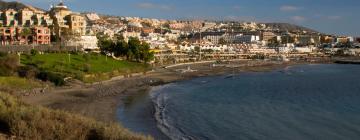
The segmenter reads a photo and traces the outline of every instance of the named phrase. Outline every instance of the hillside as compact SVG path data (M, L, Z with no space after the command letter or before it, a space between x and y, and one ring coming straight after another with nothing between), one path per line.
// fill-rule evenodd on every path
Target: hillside
M26 8L33 9L31 10L38 11L36 10L41 11L45 11L39 8L36 8L28 5L22 4L24 3L17 2L13 1L15 2L8 2L1 0L0 1L0 10L12 9L16 10L20 10Z
M24 139L22 140L30 139L39 140L44 139L48 140L53 139L66 139L89 140L93 139L98 140L108 139L111 140L151 140L151 137L147 137L133 133L119 125L115 124L105 124L91 119L61 111L48 109L41 107L28 105L24 103L17 98L5 93L0 93L0 139L7 139L8 136L12 136L18 139Z
M304 27L297 25L286 23L265 23L267 27L269 27L275 29L279 29L281 31L291 31L289 32L304 31L318 33L318 31L305 27Z

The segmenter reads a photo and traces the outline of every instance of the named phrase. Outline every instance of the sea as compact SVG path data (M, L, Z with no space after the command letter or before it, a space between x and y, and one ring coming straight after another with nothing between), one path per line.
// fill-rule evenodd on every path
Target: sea
M151 90L150 94L144 93L137 95L124 105L119 106L117 116L122 125L135 132L152 136L156 139L165 140L287 140L360 140L360 65L319 64L291 66L267 72L249 72L219 76L202 77L155 87Z

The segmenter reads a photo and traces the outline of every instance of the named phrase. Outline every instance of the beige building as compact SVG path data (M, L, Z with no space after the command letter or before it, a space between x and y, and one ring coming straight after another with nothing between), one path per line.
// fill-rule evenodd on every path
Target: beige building
M23 9L19 12L18 16L19 14L19 25L22 26L29 26L33 25L33 22L32 17L34 16L34 12L31 10L27 8Z
M1 17L1 19L3 24L1 25L6 26L16 26L18 25L18 21L16 17L17 17L18 13L18 12L13 9L9 9L4 11L3 10Z
M69 28L71 29L74 34L81 35L85 35L86 33L86 21L84 17L79 14L71 13L73 14L71 14L67 16L66 15L66 19L68 22Z
M266 41L268 41L274 38L275 36L276 38L276 34L272 32L262 32L261 35L261 40Z
M74 13L66 6L62 2L57 5L52 7L49 13L50 13L50 16L53 20L53 34L56 36L61 38L63 34L69 34L81 36L85 35L86 31L86 22L85 18L81 15L76 13ZM69 31L72 33L64 33L67 32Z
M0 11L0 22L3 26L12 27L20 26L23 27L40 26L44 26L46 27L50 25L52 25L52 20L49 15L42 11L30 9L28 8L24 8L24 9L17 11L16 11L13 9L9 9L2 11Z
M49 16L42 11L36 10L37 9L24 8L24 9L17 11L13 9L4 10L0 12L0 21L2 28L0 25L0 39L1 45L13 45L34 44L50 44L50 30L47 26L52 25L52 21Z

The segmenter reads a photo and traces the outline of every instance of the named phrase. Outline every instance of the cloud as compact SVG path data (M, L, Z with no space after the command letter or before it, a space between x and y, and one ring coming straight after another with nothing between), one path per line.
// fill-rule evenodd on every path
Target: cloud
M174 8L168 5L164 5L152 3L143 2L145 3L139 3L135 6L141 9L153 9L168 10L172 10L170 9Z
M301 8L295 6L287 5L283 5L285 6L281 6L280 9L280 10L285 12L294 11L300 10Z
M327 19L332 20L338 20L342 18L341 16L335 16L337 15L333 16L328 16Z
M291 19L292 20L296 22L302 22L306 20L306 18L302 16L292 16Z
M236 5L232 7L234 8L232 9L239 10L241 9L241 6Z

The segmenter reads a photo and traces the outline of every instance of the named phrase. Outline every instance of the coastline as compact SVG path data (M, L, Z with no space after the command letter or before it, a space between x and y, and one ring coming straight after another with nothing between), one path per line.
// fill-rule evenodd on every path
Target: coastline
M91 84L78 83L74 82L71 86L52 89L46 94L39 94L30 96L22 97L22 100L29 104L38 105L55 109L63 110L93 118L99 121L110 123L122 123L117 120L117 109L121 105L136 99L136 95L140 93L148 94L152 87L189 79L206 76L211 76L231 74L236 74L244 72L263 72L270 71L296 65L307 64L313 64L305 61L291 62L261 61L252 60L244 60L240 61L235 61L224 64L224 66L215 67L211 67L211 62L207 63L185 64L177 66L165 68L155 68L154 71L147 73L144 75L139 75L127 78L113 78L112 80ZM197 71L183 73L179 70L187 69L188 66ZM318 62L312 62L316 64L330 63L327 61L322 61Z

